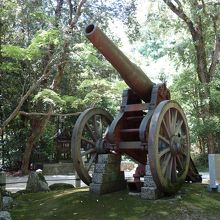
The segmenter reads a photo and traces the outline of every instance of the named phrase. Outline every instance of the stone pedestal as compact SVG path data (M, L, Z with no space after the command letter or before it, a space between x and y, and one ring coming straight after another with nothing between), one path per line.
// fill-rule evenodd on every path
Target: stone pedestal
M121 190L126 188L126 183L123 171L120 171L120 167L121 157L120 155L106 154L99 154L98 157L98 163L96 163L94 173L92 178L92 182L90 185L90 191L99 194L103 194Z
M220 154L209 154L208 157L209 165L209 169L210 181L208 187L208 189L209 191L216 190L219 192L220 192Z
M146 176L144 176L144 187L141 188L141 198L151 200L155 200L160 198L164 195L163 194L157 187L153 179L150 168L149 162L147 162L146 169Z

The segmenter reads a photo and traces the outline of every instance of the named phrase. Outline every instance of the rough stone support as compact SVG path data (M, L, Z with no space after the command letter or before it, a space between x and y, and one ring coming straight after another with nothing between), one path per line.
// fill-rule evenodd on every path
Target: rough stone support
M164 195L163 194L157 187L153 179L150 168L149 160L147 159L146 172L146 176L144 176L144 187L141 188L141 198L151 200L155 200L160 198Z
M98 162L96 163L94 173L92 178L92 182L90 185L90 191L94 193L101 194L103 194L121 190L126 188L126 183L124 173L123 171L120 171L120 167L121 157L120 155L108 154L99 154L98 157Z
M210 181L208 187L208 191L216 191L220 192L220 154L210 154L208 155L209 167L209 171Z

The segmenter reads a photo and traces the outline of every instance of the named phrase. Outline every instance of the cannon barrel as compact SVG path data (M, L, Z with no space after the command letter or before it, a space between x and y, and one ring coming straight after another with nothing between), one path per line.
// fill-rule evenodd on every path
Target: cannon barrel
M148 78L146 74L135 64L130 61L113 43L98 27L93 24L91 24L86 27L85 32L86 37L92 42L92 43L104 56L113 66L119 73L126 83L140 98L146 102L150 101L151 92L153 85L152 81Z

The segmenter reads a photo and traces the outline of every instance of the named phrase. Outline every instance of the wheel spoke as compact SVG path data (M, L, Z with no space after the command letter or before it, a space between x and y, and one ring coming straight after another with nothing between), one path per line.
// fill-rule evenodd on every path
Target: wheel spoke
M81 152L81 157L85 156L86 155L87 155L96 151L95 148L92 148L88 150L83 152L82 154Z
M189 132L187 124L185 115L181 107L175 101L171 101L167 100L159 103L154 112L152 116L149 128L148 141L148 148L149 160L152 167L152 175L158 188L162 191L166 193L172 193L176 192L184 181L186 177L189 164Z
M100 137L103 138L102 136L103 134L103 117L100 117L99 130Z
M88 163L87 167L86 168L88 172L91 167L96 157L97 153L96 153L92 154L92 155Z
M173 132L172 129L172 120L171 111L169 108L168 113L168 124L170 133L170 137L171 136Z
M81 140L95 147L95 143L93 141L86 139L88 138L82 137Z
M181 149L180 151L182 155L187 157L188 155L187 151L186 153L184 146L185 148L185 145L183 145L182 144Z
M180 155L177 155L176 157L177 161L177 164L182 172L183 169L183 165L181 160Z
M159 135L159 137L164 143L168 144L168 147L170 145L170 141L165 137L161 135Z
M107 127L113 119L111 115L106 111L102 109L98 108L89 108L83 112L78 118L76 122L72 133L71 146L73 163L74 167L78 174L80 178L85 184L89 185L92 180L92 175L94 171L93 167L97 160L96 143L98 138L102 138L102 122Z
M170 129L168 128L166 123L164 119L162 121L166 132L169 139L171 136Z
M94 133L90 127L88 123L87 122L85 126L86 128L89 132L91 134L91 138L94 139L92 140L96 142L96 138L94 134Z
M99 138L99 134L97 125L98 117L97 116L99 115L94 115L93 118L93 123L95 134L94 133L96 140Z
M181 134L180 130L181 132L181 127L183 123L183 120L179 121L178 121L176 125L175 132L176 130L176 134L179 132Z
M175 131L177 119L177 110L174 110L174 114L172 114L172 131L174 135L175 133Z
M177 178L176 165L176 157L173 157L172 167L172 171L171 178L172 182L176 182Z
M181 135L182 140L183 139L186 139L186 135Z
M169 180L171 180L172 171L173 157L170 158L172 159L170 159L168 164L167 167L166 172L167 170L166 174L168 175L166 175Z
M165 175L165 173L168 167L169 162L171 158L171 154L167 154L165 157L165 158L162 165L162 174Z
M170 152L170 148L165 148L167 149L163 149L161 152L160 150L159 157L160 158L167 153Z

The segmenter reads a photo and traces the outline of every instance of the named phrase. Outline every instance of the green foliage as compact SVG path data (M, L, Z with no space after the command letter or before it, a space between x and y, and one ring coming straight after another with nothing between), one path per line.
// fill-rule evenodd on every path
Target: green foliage
M208 107L208 99L203 98L203 99L200 98L200 94L203 93L203 85L201 84L193 73L193 69L189 69L174 77L173 83L171 87L172 97L180 103L184 109L187 116L188 116L191 135L191 142L196 143L198 137L207 138L210 133L220 133L220 116L219 112L220 108L219 97L220 99L219 86L219 80L214 81L208 85L210 89L212 102L214 104L213 108L214 114L208 118L203 117L204 109Z
M30 44L27 49L27 58L31 60L32 59L39 58L41 55L42 57L42 49L47 48L50 44L55 46L61 43L60 33L59 30L55 29L51 29L49 30L41 30L37 32L35 36L32 40Z
M143 41L141 51L143 55L149 56L155 60L167 53L174 62L178 75L174 77L171 89L171 97L179 102L184 109L188 119L191 135L191 141L194 146L200 146L199 150L206 152L208 147L211 149L213 144L210 144L210 134L213 134L213 138L218 137L213 141L216 143L220 141L219 136L219 123L220 117L219 112L220 108L219 101L219 76L216 75L212 80L207 73L211 64L213 52L215 48L215 33L219 33L219 25L215 26L219 21L219 6L212 2L204 1L202 4L195 7L196 1L179 1L177 2L171 1L176 7L180 7L188 18L187 22L192 22L194 30L199 33L204 41L199 43L203 45L206 56L202 62L207 63L207 67L200 71L201 63L201 55L196 54L196 48L198 48L198 41L193 40L192 31L180 15L176 16L173 12L167 5L165 0L159 0L156 2L151 0L151 6L144 26L141 31L143 37L139 40ZM207 74L205 82L201 80L201 74ZM215 72L219 75L219 65L217 65ZM213 17L215 17L216 24L214 23Z
M206 153L204 154L196 154L192 155L193 160L197 169L200 171L204 172L205 170L207 173L208 167L208 154Z
M7 128L7 136L5 136L0 144L3 144L3 151L4 167L8 169L9 170L19 170L21 165L22 155L25 148L25 144L26 138L28 134L28 130L25 127L26 121L22 118L16 117L16 118Z
M2 53L3 57L10 57L18 60L22 60L26 58L26 50L23 48L17 46L11 45L2 45Z
M77 109L84 109L90 107L96 107L94 106L101 107L107 109L113 113L114 114L115 114L120 103L119 102L123 87L124 88L125 88L125 84L119 81L114 83L108 81L103 79L99 80L93 79L85 79L79 86L77 92L77 97L64 97L67 102L67 99L70 104L71 102L72 107L76 108Z
M65 104L64 100L62 100L62 99L59 94L58 94L54 91L50 89L44 89L41 91L37 93L39 94L36 94L33 100L35 102L40 101L38 100L42 100L44 104L50 104L54 106L61 106Z
M210 95L213 105L215 106L213 106L215 110L216 115L219 117L220 117L220 80L218 77L217 79L211 82L210 85L211 97Z
M181 104L187 116L190 120L189 122L191 141L192 143L196 143L197 137L202 134L203 134L205 129L204 128L202 120L199 115L199 105L203 105L202 104L199 100L199 94L198 94L200 86L194 75L192 74L192 70L189 69L182 73L174 77L173 83L170 89L171 89L172 99L174 99Z
M5 57L12 58L18 60L30 60L38 58L42 56L43 49L42 51L42 49L49 46L49 44L58 45L60 42L59 35L59 31L55 29L53 29L46 31L44 30L38 31L35 36L32 40L30 44L27 48L23 48L18 46L12 45L2 45L2 56Z
M0 70L3 72L7 72L5 73L9 72L13 72L15 73L20 71L22 67L21 66L19 63L11 62L9 62L5 63L7 62L3 63L0 65Z
M129 24L128 33L133 35L137 32L137 28L135 15L136 5L136 1L124 0L119 2L115 0L108 3L101 1L88 1L83 7L82 14L72 32L69 28L70 16L68 2L64 1L61 10L60 17L57 10L55 10L57 2L43 0L29 1L8 1L4 0L0 3L1 25L1 45L0 85L1 89L0 102L0 120L1 124L13 111L19 102L19 98L27 92L31 85L39 79L44 72L49 60L52 59L53 61L48 70L49 75L25 102L21 108L22 111L29 112L47 112L49 104L53 106L55 112L69 113L78 112L95 105L106 108L115 113L119 102L122 90L122 83L118 83L118 76L115 71L111 66L96 50L85 38L82 30L88 23L95 22L115 41L119 41L111 32L108 27L113 20L118 19L124 23ZM33 128L31 117L22 118L23 123L13 124L6 129L4 140L6 136L7 138L4 143L5 148L9 149L5 156L8 164L11 168L13 161L20 160L25 147L28 136ZM42 160L47 161L53 150L54 142L53 137L56 132L56 126L57 119L52 119L39 141L35 144L35 148L32 154L32 162L39 162L39 155ZM58 68L61 64L65 64L60 87L56 92L49 89L58 70ZM64 127L70 133L77 116L65 118L65 123ZM77 7L78 1L72 2L74 10ZM20 119L15 118L15 123ZM75 12L73 9L73 17Z
M144 45L140 48L140 53L145 56L147 57L151 57L155 60L156 60L162 57L166 54L164 49L165 45L163 41L155 34L151 32L147 32L146 34L145 32L145 36L142 36L142 41L144 41Z
M87 43L78 43L80 44L75 44L74 49L73 47L73 51L77 51L78 55L76 58L79 62L81 62L85 61L85 63L93 63L93 65L100 65L100 61L101 62L96 55L97 53L96 49L91 45Z

